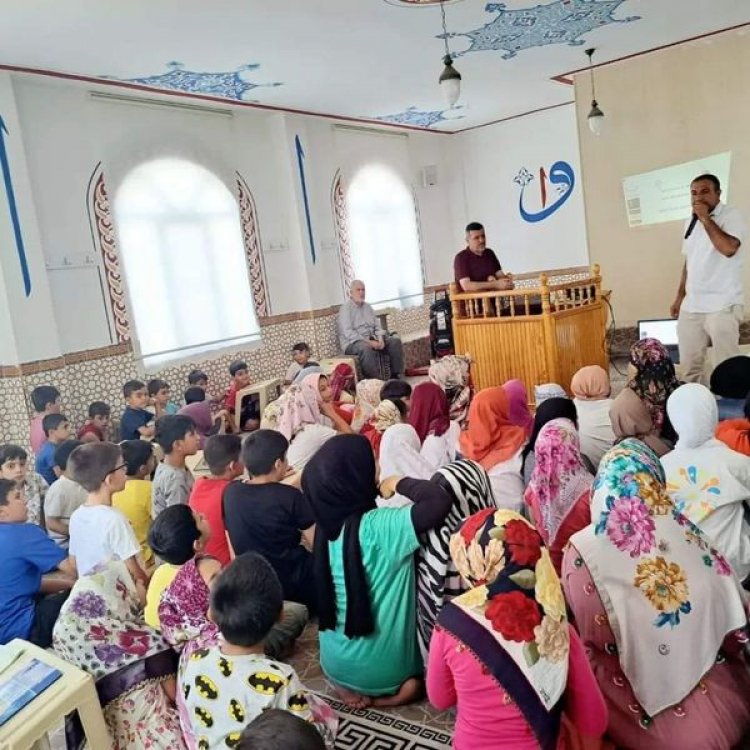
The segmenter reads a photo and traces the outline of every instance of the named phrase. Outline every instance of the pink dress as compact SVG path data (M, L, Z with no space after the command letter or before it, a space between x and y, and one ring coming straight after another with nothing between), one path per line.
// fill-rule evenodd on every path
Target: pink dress
M458 706L452 747L458 750L497 750L501 748L516 750L539 750L539 744L529 724L506 692L488 673L468 649L451 634L438 626L434 630L430 645L427 675L427 692L430 701L439 711ZM571 626L568 683L565 695L565 715L580 733L596 737L603 735L607 725L607 709L588 663L581 642ZM562 737L558 743L558 748L564 748Z
M663 711L651 718L646 717L620 667L615 639L602 603L587 566L575 547L570 545L563 559L562 581L567 600L575 614L577 627L609 710L609 736L620 750L726 750L747 745L739 745L744 733L750 729L750 677L742 653L742 644L735 634L727 636L715 665L681 703Z

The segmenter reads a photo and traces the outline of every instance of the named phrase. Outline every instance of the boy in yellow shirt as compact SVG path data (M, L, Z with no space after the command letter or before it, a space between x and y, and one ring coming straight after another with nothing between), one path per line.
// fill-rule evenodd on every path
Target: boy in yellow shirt
M141 549L140 556L147 572L155 565L154 554L148 544L148 535L151 525L152 493L150 477L156 468L156 460L150 442L142 440L128 440L122 442L120 446L126 467L127 479L125 487L122 491L114 494L112 498L112 505L123 513L130 523Z

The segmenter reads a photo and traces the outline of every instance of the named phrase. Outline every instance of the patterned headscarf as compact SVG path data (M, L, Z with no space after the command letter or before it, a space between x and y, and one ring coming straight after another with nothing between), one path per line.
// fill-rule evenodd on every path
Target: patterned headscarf
M528 404L528 394L523 381L516 379L508 381L502 386L508 396L509 406L509 415L512 423L524 428L527 438L530 436L533 428L534 418L529 409Z
M431 365L428 372L429 379L444 390L449 400L449 416L452 421L457 421L463 426L468 416L469 405L472 397L472 392L470 382L470 364L471 360L467 357L454 355L449 355L438 360Z
M304 378L300 384L290 386L277 401L277 424L276 429L280 432L290 441L306 424L318 424L321 420L320 404L322 403L319 388L321 373L313 373Z
M385 381L378 379L366 379L358 382L356 387L355 408L352 424L352 429L357 433L368 422L374 411L380 402L380 391Z
M641 441L627 438L603 456L595 482L591 509L592 525L572 536L571 544L581 556L575 565L586 563L607 614L615 638L620 665L644 711L651 717L684 699L714 664L725 635L747 625L741 586L726 560L714 549L698 527L677 512L665 489L665 473L656 454Z
M345 363L339 363L330 375L330 384L332 392L332 400L337 403L341 398L342 393L353 386L355 375L353 368L349 365Z
M395 403L389 399L380 402L372 414L370 422L377 432L382 434L390 427L402 422L402 415Z
M418 640L422 654L426 658L433 627L444 601L449 601L467 590L450 558L450 539L466 518L483 509L496 507L488 475L478 463L467 459L462 459L451 463L439 469L431 479L449 493L452 499L451 508L446 518L440 526L425 533L417 557Z
M567 685L570 637L563 592L548 551L534 527L520 515L510 510L488 508L469 517L450 541L451 556L459 573L472 588L443 607L437 624L461 639L492 674L501 673L503 687L513 700L519 695L509 675L519 671L530 687L539 710L526 717L543 748L556 747L560 718L558 705ZM491 635L494 658L488 660L487 634ZM524 690L525 700L517 702L522 711L530 704L528 692ZM516 666L502 669L509 659Z
M670 395L679 385L675 372L674 365L664 345L656 339L646 338L634 343L630 351L630 364L636 369L636 374L628 383L628 387L633 390L646 405L657 433L661 435L665 423L666 403Z
M97 567L77 580L61 610L53 631L53 645L56 652L64 659L89 673L96 680L113 673L130 664L171 649L162 636L145 623L142 606L134 582L124 562L112 561Z
M535 464L530 483L526 491L526 497L534 496L542 521L538 530L546 545L552 545L561 526L584 492L591 489L594 479L585 467L581 458L579 436L574 426L569 419L556 419L547 423L540 432L535 445Z

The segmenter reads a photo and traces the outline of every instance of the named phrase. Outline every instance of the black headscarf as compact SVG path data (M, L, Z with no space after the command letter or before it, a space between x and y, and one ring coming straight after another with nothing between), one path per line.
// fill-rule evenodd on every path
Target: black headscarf
M537 409L535 414L533 427L530 439L525 447L522 456L523 466L528 455L534 451L536 441L541 430L546 424L554 419L561 418L566 418L573 422L577 428L578 422L577 410L574 403L570 398L557 397L553 397L542 402Z
M710 378L710 389L714 394L723 398L740 399L745 399L750 392L750 357L740 355L725 360L718 365L713 371Z
M329 555L329 542L337 539L343 530L343 548L344 576L347 599L344 634L349 638L368 635L374 631L374 621L359 539L359 529L362 516L367 512L376 508L377 490L375 461L371 445L365 437L357 435L340 435L332 438L323 445L305 467L302 479L302 489L311 506L316 522L314 550L314 570L318 604L319 630L335 629L336 623L336 602Z

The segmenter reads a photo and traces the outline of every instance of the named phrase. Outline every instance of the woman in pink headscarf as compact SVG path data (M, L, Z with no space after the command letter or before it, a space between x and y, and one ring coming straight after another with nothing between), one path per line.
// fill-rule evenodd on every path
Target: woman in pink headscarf
M525 429L527 439L530 437L534 423L534 418L528 407L528 395L527 390L523 382L518 379L513 379L508 381L502 386L508 398L509 414L510 422Z
M309 460L326 441L338 433L352 433L351 428L337 412L334 406L328 378L320 373L313 373L304 378L300 384L290 386L277 402L275 429L282 433L291 444L287 455L290 466L300 472Z
M588 526L591 522L590 503L594 477L585 467L581 457L579 437L574 424L569 419L554 419L544 425L539 433L534 447L535 459L534 469L524 499L537 529L548 548L555 570L560 573L563 551L571 535Z

